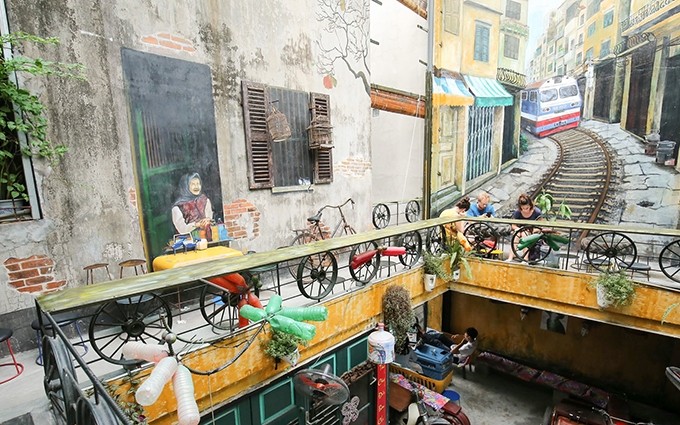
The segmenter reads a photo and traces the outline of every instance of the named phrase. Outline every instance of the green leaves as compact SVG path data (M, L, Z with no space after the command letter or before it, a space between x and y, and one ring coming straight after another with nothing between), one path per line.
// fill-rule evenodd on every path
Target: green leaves
M544 190L534 200L535 205L542 211L543 216L550 220L554 220L558 217L567 220L571 220L572 212L569 206L562 200L556 212L552 211L555 201L554 197L549 193Z
M45 45L54 45L59 43L58 39L53 37L44 38L21 32L16 32L0 36L0 42L7 48L12 48L13 56L0 59L0 199L8 195L28 200L23 178L22 156L43 158L55 163L66 153L67 149L63 144L52 144L47 135L47 122L44 105L38 96L23 88L17 86L15 73L23 73L35 76L51 76L84 80L83 65L49 61L42 58L31 58L21 55L18 48L26 43ZM19 136L25 134L25 139ZM21 140L28 140L24 144Z

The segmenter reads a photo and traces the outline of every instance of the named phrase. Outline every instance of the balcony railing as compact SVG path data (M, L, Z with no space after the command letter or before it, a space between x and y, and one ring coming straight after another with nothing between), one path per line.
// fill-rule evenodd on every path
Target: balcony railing
M39 297L36 305L57 336L44 338L47 395L66 423L130 423L111 395L122 399L134 380L149 373L141 362L122 357L122 348L127 341L143 341L151 345L162 344L194 373L197 401L220 392L219 404L277 376L255 347L261 341L266 322L251 323L238 316L238 307L257 299L265 309L274 295L281 296L285 307L326 306L334 322L321 324L314 344L305 349L306 358L317 356L355 334L370 329L381 315L380 298L386 284L396 283L408 287L416 305L425 302L450 289L491 297L534 303L551 303L580 316L608 320L594 303L584 304L583 285L596 274L614 269L630 273L640 286L641 298L651 303L616 316L617 323L624 324L629 319L636 327L680 336L680 318L667 312L669 298L680 301L680 231L617 227L567 222L531 222L500 219L469 219L464 235L471 244L470 261L475 274L470 278L462 276L460 282L440 285L432 292L423 291L420 252L440 252L445 244L443 227L451 219L431 219L329 240L214 261L71 289ZM503 270L526 274L551 276L549 280L564 280L564 288L547 295L519 286L509 291L509 283L492 277ZM546 241L521 250L522 231L510 231L510 224L541 226L523 228L542 235L558 233L564 243L554 247ZM228 289L216 285L208 279L234 273L243 275L248 286ZM88 336L71 344L62 326L69 323L86 324ZM151 421L168 415L166 402L145 409ZM388 256L390 246L407 248L401 256ZM514 264L500 261L511 251L520 261ZM86 344L93 349L83 355L79 349ZM99 380L116 384L106 388Z
M666 7L672 4L677 2L677 0L652 0L636 12L625 19L621 21L621 30L625 31L635 26L653 14Z
M497 75L496 79L500 82L504 84L510 85L517 88L522 89L526 86L526 76L513 70L505 68L497 68Z

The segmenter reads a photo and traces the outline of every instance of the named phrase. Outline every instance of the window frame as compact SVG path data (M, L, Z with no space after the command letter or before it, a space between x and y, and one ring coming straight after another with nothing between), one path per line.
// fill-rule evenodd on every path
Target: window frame
M588 26L587 31L587 37L589 38L595 35L597 27L596 29L596 26L597 22L595 21Z
M459 35L460 31L460 0L443 0L442 5L442 27L444 31L455 35Z
M504 40L504 57L516 60L519 56L519 38L505 33ZM513 43L508 43L509 39L513 41ZM510 44L510 49L509 47Z
M614 9L611 9L604 13L603 18L603 28L605 28L612 25L614 21Z
M475 21L475 34L473 55L473 59L476 61L489 63L490 57L490 41L491 25L480 21Z
M507 0L505 13L506 17L517 20L521 20L521 14L522 12L521 3L511 0Z
M250 190L265 189L276 189L297 187L308 188L305 184L293 186L275 186L276 169L272 152L273 142L266 127L266 117L270 114L272 106L269 97L269 85L246 80L242 80L242 108L246 149L249 186ZM311 154L311 163L313 170L311 184L328 184L333 181L332 154L332 149L315 149ZM310 121L320 115L328 116L330 123L330 95L308 92L309 107L311 115Z

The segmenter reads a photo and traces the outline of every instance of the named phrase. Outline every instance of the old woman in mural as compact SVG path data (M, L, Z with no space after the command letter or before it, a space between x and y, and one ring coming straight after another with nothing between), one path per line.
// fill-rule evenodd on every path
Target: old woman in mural
M178 189L179 191L178 198L174 203L172 209L172 220L177 233L189 233L195 229L203 229L211 224L213 216L212 206L210 200L203 192L202 183L200 175L194 172L183 175L180 180Z

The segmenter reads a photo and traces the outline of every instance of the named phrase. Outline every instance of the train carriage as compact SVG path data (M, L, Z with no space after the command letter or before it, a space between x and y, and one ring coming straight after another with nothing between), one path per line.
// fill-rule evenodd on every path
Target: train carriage
M562 77L558 76L530 84L521 94L521 126L525 129L538 137L542 137L579 126L580 112L582 101L576 81L573 77Z

